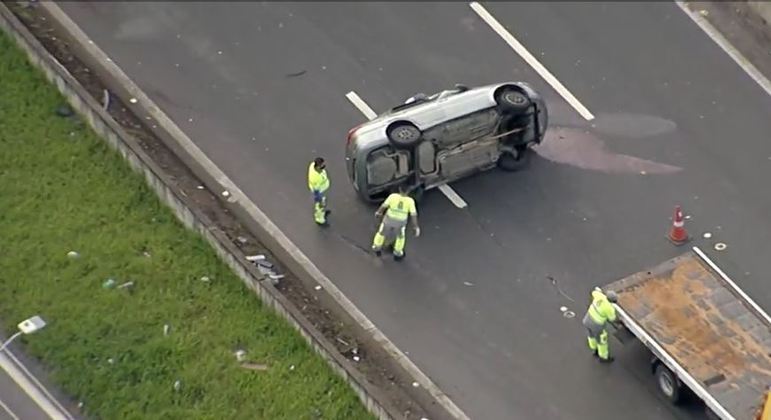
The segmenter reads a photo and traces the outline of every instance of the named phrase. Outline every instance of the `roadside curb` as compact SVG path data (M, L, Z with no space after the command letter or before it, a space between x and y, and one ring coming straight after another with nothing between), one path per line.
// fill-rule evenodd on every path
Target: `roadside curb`
M153 161L137 142L110 116L81 84L50 53L4 4L0 3L0 25L27 54L31 62L45 73L46 78L55 85L71 105L110 146L118 151L135 171L143 174L147 183L186 226L202 235L222 259L263 302L285 318L353 389L370 412L382 420L405 417L383 398L382 393L371 384L290 301L268 282L261 282L257 269L246 261L243 254L213 222L206 214L188 204L188 199L176 189L163 169ZM430 394L430 406L423 408L436 414L435 418L469 418L381 332L342 293L267 217L264 213L242 193L143 92L51 1L35 4L75 41L78 58L97 74L116 96L127 103L131 97L133 111L139 115L150 115L159 127L152 131L177 155L211 192L228 191L236 203L227 206L269 250L306 284L319 284L371 340L386 352L420 387L414 392Z

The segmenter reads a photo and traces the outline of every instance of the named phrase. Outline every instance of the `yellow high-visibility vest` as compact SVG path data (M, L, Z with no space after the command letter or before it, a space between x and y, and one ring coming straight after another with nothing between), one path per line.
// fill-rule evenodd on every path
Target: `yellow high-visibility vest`
M329 188L330 184L327 174L325 169L318 171L314 168L314 164L312 161L308 169L308 184L310 191L315 191L313 190L324 192Z
M406 221L409 215L417 215L417 212L414 200L411 197L402 195L397 193L393 193L386 199L385 204L387 208L386 216L390 218L399 221Z

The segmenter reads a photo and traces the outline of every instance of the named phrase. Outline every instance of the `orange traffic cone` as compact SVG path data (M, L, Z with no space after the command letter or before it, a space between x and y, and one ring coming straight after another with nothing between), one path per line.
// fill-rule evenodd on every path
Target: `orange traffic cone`
M677 245L681 245L688 242L689 238L688 234L684 227L684 218L679 204L675 209L672 226L668 234L668 238L673 244Z

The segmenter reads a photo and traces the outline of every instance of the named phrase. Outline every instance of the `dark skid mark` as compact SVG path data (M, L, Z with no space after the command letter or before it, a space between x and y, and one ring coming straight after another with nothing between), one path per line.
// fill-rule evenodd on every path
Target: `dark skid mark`
M301 70L301 71L293 73L286 74L286 77L290 77L288 78L294 77L298 77L305 74L308 71L304 70Z
M606 150L604 142L593 134L581 129L561 127L554 127L547 131L544 141L534 149L539 155L548 160L589 170L594 170L609 173L626 173L671 174L682 170L682 168L622 154L617 154Z

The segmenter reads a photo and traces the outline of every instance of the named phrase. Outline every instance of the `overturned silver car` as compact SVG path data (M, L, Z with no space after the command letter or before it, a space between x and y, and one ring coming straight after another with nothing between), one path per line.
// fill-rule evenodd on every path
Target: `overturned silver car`
M406 185L417 199L427 189L497 167L510 171L521 170L527 162L531 145L542 142L548 123L548 112L542 97L525 82L509 82L470 89L463 85L428 96L421 94L411 97L404 103L349 131L346 149L346 163L348 175L358 195L367 202L380 202L399 185Z

